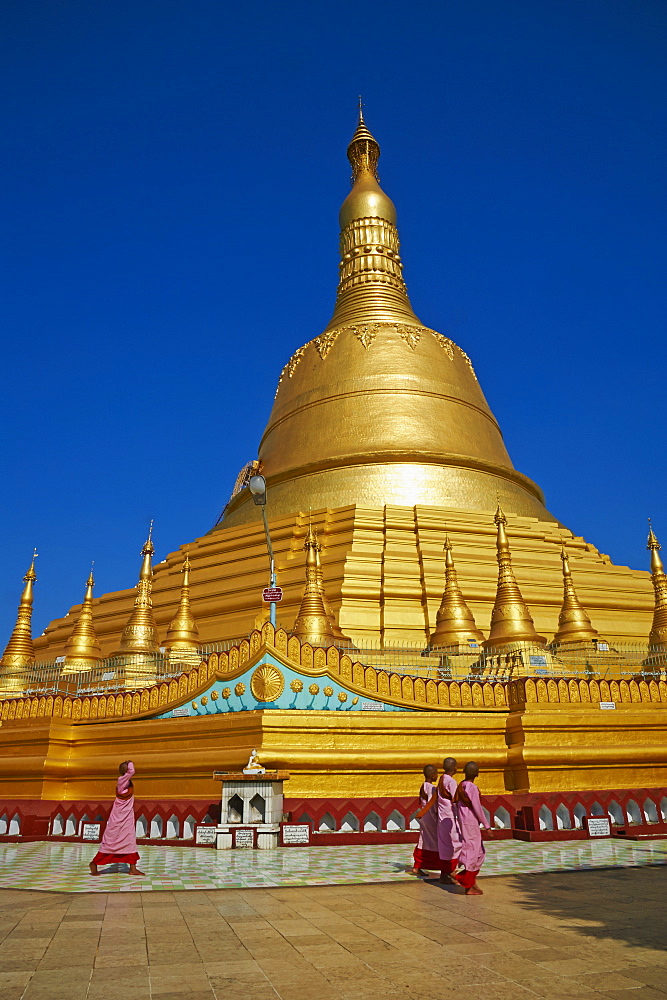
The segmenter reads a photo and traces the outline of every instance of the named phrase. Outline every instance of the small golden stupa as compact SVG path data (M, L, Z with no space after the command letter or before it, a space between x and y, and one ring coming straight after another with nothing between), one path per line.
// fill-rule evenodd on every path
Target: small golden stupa
M78 619L65 648L65 657L62 674L75 673L88 670L97 665L102 657L101 651L93 623L93 599L94 577L92 568L87 581L84 599Z
M33 605L33 587L37 579L35 571L35 560L38 554L35 549L29 569L23 579L25 584L20 600L16 623L0 661L0 667L6 678L2 686L6 689L10 683L9 678L19 673L35 662L35 650L32 638L31 624Z
M433 650L446 649L455 650L462 646L476 645L484 641L484 635L477 627L473 616L466 603L459 586L452 551L452 546L447 535L444 544L445 555L445 589L442 596L442 601L436 616L436 627L430 638L429 647Z
M659 552L661 548L651 525L649 532L647 547L651 553L651 573L655 596L655 604L651 630L649 636L649 645L657 651L667 652L667 579Z
M148 537L141 551L142 562L133 610L122 631L118 653L123 655L132 654L155 654L160 647L156 623L154 619L151 595L153 580L152 558L154 554L154 546L152 540L153 525L151 521Z
M199 635L195 619L191 609L190 600L190 572L191 568L189 558L186 553L184 560L180 602L175 616L168 627L164 646L168 652L170 661L187 662L198 662Z

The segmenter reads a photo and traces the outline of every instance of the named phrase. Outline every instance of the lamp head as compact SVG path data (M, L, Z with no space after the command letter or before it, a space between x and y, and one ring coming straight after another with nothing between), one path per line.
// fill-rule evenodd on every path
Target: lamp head
M253 498L254 504L264 506L266 503L266 482L264 477L260 475L253 475L248 482L248 487Z

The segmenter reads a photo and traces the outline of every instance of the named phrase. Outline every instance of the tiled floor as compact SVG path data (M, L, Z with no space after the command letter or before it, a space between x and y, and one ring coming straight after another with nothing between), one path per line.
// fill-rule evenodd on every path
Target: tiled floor
M412 845L286 848L270 851L237 850L224 851L202 848L140 846L141 866L147 878L134 878L118 873L118 865L102 869L110 873L94 878L89 875L88 864L98 848L94 844L52 843L7 844L0 846L0 887L73 892L184 890L394 882L410 881L405 869L411 864ZM484 875L491 875L667 864L667 840L631 842L600 840L531 844L509 840L488 843Z
M415 880L379 884L182 892L74 894L0 890L0 1000L334 1000L667 1000L666 912L667 867L636 867L529 875L518 874L482 880L483 897L465 897L452 888Z

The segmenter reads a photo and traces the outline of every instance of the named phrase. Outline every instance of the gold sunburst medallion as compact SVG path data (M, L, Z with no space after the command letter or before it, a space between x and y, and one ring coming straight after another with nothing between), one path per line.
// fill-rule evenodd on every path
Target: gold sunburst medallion
M277 700L284 690L284 676L276 666L265 664L258 667L252 675L250 685L253 696L260 702L271 702Z

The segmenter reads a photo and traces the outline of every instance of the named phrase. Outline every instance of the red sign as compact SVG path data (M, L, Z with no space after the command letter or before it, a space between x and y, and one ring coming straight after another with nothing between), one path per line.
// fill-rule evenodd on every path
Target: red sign
M265 588L262 593L262 598L265 603L276 603L281 601L283 596L282 588L278 587L272 587L268 588Z

